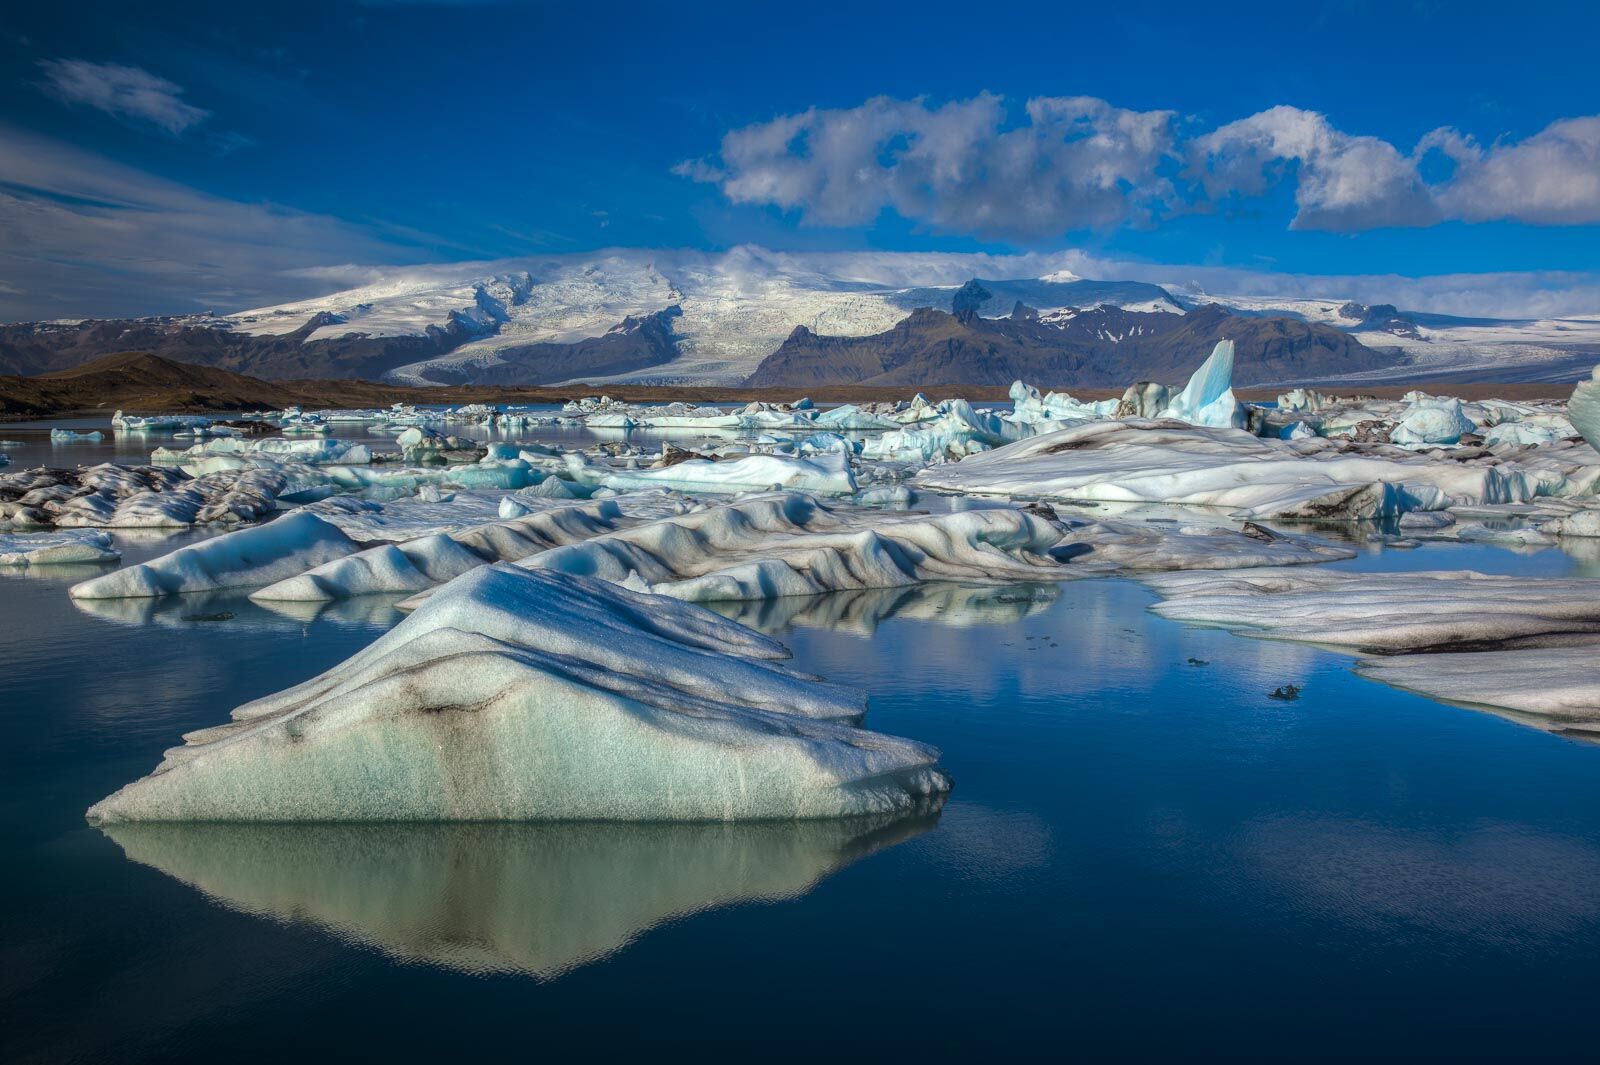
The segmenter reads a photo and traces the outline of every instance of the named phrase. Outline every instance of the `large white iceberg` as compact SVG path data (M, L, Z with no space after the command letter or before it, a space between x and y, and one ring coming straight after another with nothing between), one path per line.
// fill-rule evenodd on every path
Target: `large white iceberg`
M271 584L359 550L359 546L335 526L312 514L302 512L286 515L278 520L240 530L180 548L164 556L74 585L68 593L75 599L142 597Z
M949 789L932 747L856 728L865 707L861 694L778 666L782 645L691 604L630 591L605 582L497 564L459 577L378 641L320 677L235 710L232 723L192 733L154 771L90 808L93 821L742 820L816 818L913 810Z

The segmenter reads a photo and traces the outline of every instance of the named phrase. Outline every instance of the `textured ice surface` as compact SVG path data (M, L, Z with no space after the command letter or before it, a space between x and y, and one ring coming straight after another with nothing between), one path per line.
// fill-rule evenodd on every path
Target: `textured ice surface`
M363 943L405 963L430 965L476 974L516 973L547 979L611 955L664 922L724 906L794 900L846 865L930 829L937 819L928 815L735 824L216 825L196 824L117 824L105 829L130 859L153 867L232 909L288 923L310 923L344 940Z
M1397 653L1558 641L1575 635L1600 632L1600 580L1506 577L1466 571L1363 573L1308 569L1253 571L1173 573L1144 578L1164 599L1150 609L1172 619L1222 626L1244 634L1341 646L1372 652Z
M1381 682L1452 703L1508 710L1527 717L1528 722L1551 730L1600 731L1600 643L1569 647L1537 647L1474 653L1419 654L1368 659L1359 664L1358 673Z
M600 483L620 491L648 488L668 488L683 492L717 493L760 491L775 487L835 495L851 494L857 489L848 456L835 451L803 458L772 455L752 455L742 459L725 461L691 460L664 468L609 472L595 469Z
M857 729L865 698L774 664L785 652L781 645L695 606L597 581L499 564L472 571L440 589L424 606L372 645L318 678L234 710L232 723L191 733L151 775L127 786L88 811L96 821L743 820L831 817L910 810L949 789L932 747Z
M473 526L448 534L434 533L397 543L387 543L336 559L256 591L250 597L259 601L332 601L366 594L416 592L449 580L485 563L517 560L555 546L582 541L627 524L618 503L608 500L580 505L568 505L525 514L519 518Z
M108 534L99 531L85 530L76 532L44 532L15 535L0 534L0 567L27 567L58 564L110 562L121 557Z
M1354 449L1326 440L1285 441L1259 438L1239 430L1135 419L1086 423L918 472L914 482L920 488L1021 497L1118 502L1164 502L1223 508L1251 517L1283 516L1310 519L1371 518L1469 503L1523 502L1541 496L1591 491L1600 469L1556 449L1537 461L1506 461L1487 455L1480 461L1443 461L1394 448Z
M1284 535L1249 523L1242 529L1210 522L1173 520L1160 522L1110 521L1075 523L1052 553L1070 560L1071 570L1121 572L1175 570L1208 570L1314 564L1356 557L1354 550L1308 537Z
M1245 423L1244 410L1234 397L1231 386L1235 354L1234 343L1230 340L1220 340L1211 354L1192 376L1184 389L1170 400L1168 408L1161 416L1203 426L1241 428Z
M596 538L529 557L521 565L618 581L630 581L657 592L696 602L774 598L838 590L902 586L930 580L1034 580L1061 575L1059 564L1046 553L1061 539L1061 529L1040 517L1008 508L929 516L850 508L832 509L800 493L783 493L710 508Z
M107 574L73 586L69 593L75 600L153 596L268 584L291 577L324 563L356 552L359 546L336 527L312 514L297 512L265 524L247 528L183 547L156 559Z
M1592 447L1600 451L1600 364L1592 370L1591 379L1579 383L1575 388L1568 403L1567 415L1572 425Z

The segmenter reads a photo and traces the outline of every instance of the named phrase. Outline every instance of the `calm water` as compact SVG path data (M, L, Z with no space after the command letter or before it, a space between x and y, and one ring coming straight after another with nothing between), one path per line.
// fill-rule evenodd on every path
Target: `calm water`
M1152 595L1131 581L855 594L754 605L735 616L782 636L802 667L871 691L870 726L938 744L957 787L940 817L903 822L749 826L146 827L103 834L81 820L88 804L150 768L183 731L224 720L232 706L302 680L340 661L397 620L384 601L301 615L270 612L234 595L81 610L64 593L84 572L0 579L0 625L7 661L0 780L0 1055L7 1061L509 1056L540 1059L592 1050L673 1055L756 1042L766 1056L830 1058L977 1048L1087 1056L1432 1054L1590 1055L1590 990L1600 965L1600 749L1361 681L1338 654L1178 625L1145 613ZM1558 553L1437 546L1367 554L1349 565L1564 574L1584 566ZM120 537L130 562L171 549L175 542ZM1285 681L1305 688L1294 704L1264 696Z

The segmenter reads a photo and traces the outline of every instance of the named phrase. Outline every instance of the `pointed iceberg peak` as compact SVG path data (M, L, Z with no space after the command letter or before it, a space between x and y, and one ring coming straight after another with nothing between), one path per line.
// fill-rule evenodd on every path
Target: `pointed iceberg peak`
M1596 365L1589 379L1578 383L1568 403L1568 417L1573 426L1592 447L1600 451L1600 365Z
M1235 398L1231 388L1235 349L1233 341L1224 339L1218 342L1210 355L1191 377L1183 391L1173 398L1162 416L1204 426L1241 428L1246 422L1245 411Z

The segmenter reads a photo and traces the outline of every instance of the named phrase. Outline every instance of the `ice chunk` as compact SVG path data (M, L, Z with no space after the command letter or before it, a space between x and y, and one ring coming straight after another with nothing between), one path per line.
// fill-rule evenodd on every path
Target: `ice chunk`
M1512 711L1525 723L1552 730L1591 733L1600 732L1600 646L1528 648L1470 653L1416 654L1367 659L1358 666L1358 672L1374 680L1459 705Z
M865 707L861 694L777 666L782 646L698 607L588 579L497 564L458 577L377 642L318 678L235 710L233 723L192 733L151 773L90 808L93 821L748 820L830 817L910 811L949 789L932 747L854 728Z
M89 442L98 442L104 439L104 434L97 430L84 432L61 429L51 429L50 434L50 440L54 443Z
M1221 340L1215 346L1212 353L1191 377L1183 391L1173 398L1162 416L1204 426L1243 428L1246 423L1244 408L1235 398L1231 388L1235 351L1232 340Z
M1581 633L1600 633L1600 580L1567 578L1557 579L1487 575L1470 571L1430 571L1399 573L1356 573L1322 570L1257 570L1165 574L1144 579L1165 598L1150 609L1163 616L1187 622L1213 624L1249 635L1349 647L1368 652L1401 653L1450 650L1518 642L1524 644Z
M1420 397L1401 415L1397 427L1389 434L1392 442L1401 446L1420 446L1434 444L1457 444L1464 434L1474 432L1477 426L1463 412L1461 400L1453 398L1437 399L1430 397Z
M1600 364L1592 370L1590 379L1579 383L1575 388L1568 403L1567 414L1572 425L1593 448L1600 451Z
M91 530L74 532L44 532L15 535L0 535L0 568L80 563L95 563L115 561L121 557L108 534Z
M290 577L330 560L354 553L359 547L337 527L312 514L298 511L266 524L250 527L183 547L164 556L74 585L69 594L76 599L139 597L269 584Z
M666 487L681 491L715 493L760 491L775 487L834 495L850 494L857 490L848 455L841 452L826 452L803 458L773 455L754 455L731 461L689 460L665 468L593 473L603 485L622 491L641 488Z

